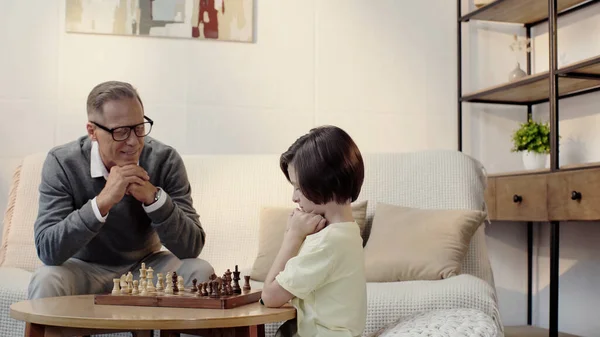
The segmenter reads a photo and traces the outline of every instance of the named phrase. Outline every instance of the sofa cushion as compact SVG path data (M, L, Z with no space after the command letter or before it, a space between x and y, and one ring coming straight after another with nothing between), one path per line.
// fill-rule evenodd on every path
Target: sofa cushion
M486 212L471 210L430 210L397 206L384 203L377 203L370 236L365 248L365 269L367 281L372 282L386 282L416 280L432 280L448 278L459 274L461 270L461 265L469 246L472 237L486 217Z
M394 336L401 337L416 336L443 337L463 336L480 337L497 337L499 330L491 317L480 310L465 308L459 309L454 309L438 310L416 313L407 317L402 317L373 333L368 337L390 337Z
M33 239L34 237L34 223L37 216L39 193L38 189L41 181L41 171L46 153L40 153L25 157L21 165L16 170L11 183L11 187L8 204L4 219L4 226L2 239L2 243L0 247L0 267L15 267L31 271L42 265L37 255Z
M280 249L286 226L288 216L292 212L293 208L283 207L266 206L261 208L259 216L259 229L258 254L254 262L251 274L252 279L260 281L264 281L269 270L274 261L277 254ZM352 204L352 210L353 216L363 234L366 223L367 206L368 202L366 200Z

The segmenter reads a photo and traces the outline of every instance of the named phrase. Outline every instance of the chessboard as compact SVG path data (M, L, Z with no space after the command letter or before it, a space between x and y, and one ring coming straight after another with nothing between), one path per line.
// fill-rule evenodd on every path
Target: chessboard
M162 273L157 273L157 281L155 286L152 268L146 269L143 263L138 280L134 278L131 272L118 278L113 279L114 285L111 294L98 294L94 296L94 303L98 305L150 306L155 307L197 308L214 309L229 309L252 303L258 302L262 294L262 290L252 290L249 283L250 276L244 276L245 284L240 288L238 267L236 264L234 272L227 270L222 277L218 277L213 273L207 282L198 283L196 279L192 280L192 287L185 288L183 277L178 275L174 272L167 272L165 280Z

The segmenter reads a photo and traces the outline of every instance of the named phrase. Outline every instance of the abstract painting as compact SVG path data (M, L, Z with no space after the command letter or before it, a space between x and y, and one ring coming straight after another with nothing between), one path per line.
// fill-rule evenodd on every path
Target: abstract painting
M142 36L152 36L249 42L253 41L253 4L254 0L66 0L66 32Z

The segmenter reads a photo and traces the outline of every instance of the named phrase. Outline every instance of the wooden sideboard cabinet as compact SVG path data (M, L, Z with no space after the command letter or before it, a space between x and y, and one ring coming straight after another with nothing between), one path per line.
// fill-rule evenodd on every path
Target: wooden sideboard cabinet
M488 185L485 195L490 220L517 221L589 221L600 220L600 167L590 169L583 169L518 175L492 176L488 177Z

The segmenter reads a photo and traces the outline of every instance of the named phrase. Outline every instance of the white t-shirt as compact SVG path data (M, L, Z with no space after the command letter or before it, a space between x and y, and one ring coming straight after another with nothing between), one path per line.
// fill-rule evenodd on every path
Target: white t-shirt
M307 236L299 251L298 255L288 260L283 270L275 278L281 286L295 296L292 300L292 305L297 309L298 335L302 337L319 336L319 337L330 336L348 337L361 336L365 327L367 307L366 298L366 282L364 268L364 258L359 226L354 222L332 223L318 233Z

